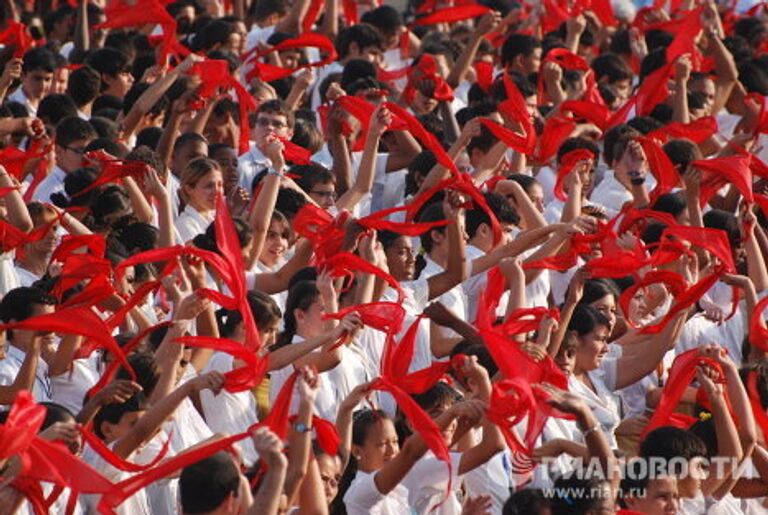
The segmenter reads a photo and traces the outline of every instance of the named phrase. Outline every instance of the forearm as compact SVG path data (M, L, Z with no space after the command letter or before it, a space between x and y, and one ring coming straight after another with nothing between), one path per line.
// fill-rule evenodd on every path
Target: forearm
M288 500L288 505L291 506L299 491L301 484L307 473L311 450L312 438L312 431L300 433L291 428L288 443L288 456L287 454L288 465L283 490ZM295 424L301 424L311 428L313 407L312 403L302 399L300 403Z
M287 366L295 362L316 349L323 346L329 342L330 334L327 333L320 336L283 346L271 352L267 355L268 365L268 371L278 370Z
M273 214L280 187L281 176L269 173L263 181L258 196L257 196L250 214L250 224L253 230L252 246L248 261L246 264L247 269L252 269L261 254L271 221ZM282 168L284 168L284 163L276 163ZM283 170L276 170L279 175Z
M564 205L560 220L563 223L569 223L579 216L581 216L583 191L580 181L578 184L573 184L570 191L567 199Z
M33 223L25 203L21 195L18 190L12 190L4 196L7 218L11 225L24 232L30 231L33 227ZM14 188L16 185L4 167L0 166L0 188Z
M308 264L312 254L312 248L308 241L305 240L298 244L299 246L291 259L276 272L264 274L257 274L256 281L258 288L268 294L275 294L288 289L288 285L292 276L302 268Z
M338 192L346 192L349 188L352 182L351 175L352 167L349 152L346 141L341 134L331 134L328 142L330 151L333 157L332 171L336 179L336 187Z
M688 105L687 94L688 92L686 83L687 79L683 80L677 80L675 84L675 91L673 99L673 114L672 121L679 122L685 124L690 123L690 117Z
M752 234L748 235L744 242L747 263L748 275L754 285L755 291L762 291L768 288L768 271L765 260L756 237L757 227L756 227Z
M453 88L456 88L464 79L475 57L483 39L483 34L473 33L471 38L464 48L461 54L454 65L445 81Z
M134 215L140 222L147 223L151 223L153 216L153 210L147 199L134 180L130 177L126 177L123 182L123 184L129 196Z
M441 115L443 121L444 135L444 141L451 144L457 140L461 132L458 123L452 110L449 102L440 102L438 105L438 109Z
M339 3L335 0L325 0L324 4L325 8L321 28L321 32L326 35L329 39L334 40L338 32L338 7Z
M52 359L48 364L48 373L49 377L56 377L68 371L70 367L75 354L79 347L81 342L81 336L77 335L65 335L62 339Z
M558 227L555 227L555 234L543 245L535 252L525 260L525 263L530 263L555 255L558 251L568 239L568 235L562 224ZM526 284L529 284L539 277L543 270L541 269L530 269L525 271L525 278Z
M181 117L179 114L172 110L169 120L158 142L157 149L158 156L161 162L166 166L170 166L172 152L176 139L179 134L179 130L181 123Z
M373 185L376 158L380 137L369 130L355 181L351 188L345 192L337 202L338 209L343 210L352 210L363 198L366 194L370 193Z
M73 51L75 56L90 49L90 36L88 28L89 23L88 18L88 2L82 1L78 5L76 22L75 22L74 45Z
M248 515L277 515L279 507L281 494L286 476L287 464L285 458L275 463L271 463L268 468L266 474L258 491L254 498L254 502L248 511Z

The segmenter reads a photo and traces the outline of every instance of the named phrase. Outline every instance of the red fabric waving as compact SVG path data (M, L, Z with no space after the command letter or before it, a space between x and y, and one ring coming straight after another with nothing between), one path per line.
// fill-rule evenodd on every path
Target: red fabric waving
M422 54L416 63L409 68L408 75L408 82L402 93L402 97L409 105L413 102L418 85L421 81L428 80L432 81L433 87L433 91L432 96L435 100L448 102L453 100L453 90L438 72L437 63L434 57L430 54Z
M646 155L648 161L649 169L656 179L657 185L650 195L652 202L661 195L669 192L680 184L680 176L668 156L663 150L656 140L648 137L640 137L636 139L642 147Z
M676 297L681 294L687 289L688 285L684 278L678 274L674 272L662 270L648 272L640 281L637 281L627 289L623 291L619 299L619 304L625 319L631 327L633 324L629 317L630 312L629 307L631 301L637 291L653 284L664 284L672 296Z
M763 351L768 352L768 329L766 325L764 312L768 306L768 296L762 299L755 307L754 313L752 314L749 333L749 341L752 346Z
M562 156L560 160L560 166L558 170L554 190L554 194L556 198L562 201L566 201L567 197L563 188L565 179L571 172L579 162L586 161L595 161L595 156L591 151L584 149L577 149L569 152Z
M720 376L719 382L724 382L724 374L719 364L712 360L701 356L699 349L693 349L677 356L669 372L669 380L664 388L661 399L648 424L641 435L641 439L650 432L657 428L665 425L679 402L685 390L691 383L695 375L697 366L705 364L716 369Z
M717 120L712 116L706 116L685 124L678 122L671 122L658 129L652 131L647 134L647 138L657 139L663 143L672 138L685 138L699 144L705 141L711 137L717 132L718 128Z
M417 18L414 24L418 26L432 25L440 23L451 23L476 18L485 14L492 10L488 7L477 4L471 4L469 5L456 6L438 10L429 15Z
M544 163L548 162L556 153L563 141L570 136L576 126L576 122L571 119L564 118L559 116L553 116L546 121L543 132L539 139L539 143L535 159L537 162Z
M246 80L250 82L254 78L258 77L265 82L269 82L289 76L296 70L313 67L322 67L335 61L337 56L333 42L325 36L315 33L305 33L296 37L285 40L263 51L256 51L253 56L248 55L244 58L244 62L252 64L253 68L246 74ZM262 63L258 59L271 53L291 49L302 49L307 47L316 48L325 53L326 57L319 61L300 65L295 68L288 68Z
M741 193L746 201L750 203L754 202L752 190L752 176L750 168L751 155L736 155L733 156L693 161L690 165L702 171L700 199L700 206L705 206L714 194L721 188L729 183L733 184Z
M514 131L507 128L488 118L480 118L480 122L491 132L491 134L507 145L509 148L521 153L525 154L529 151L527 137L526 135L521 135Z
M95 26L95 29L140 27L146 25L157 24L162 27L163 33L161 49L160 64L165 64L166 59L173 49L173 43L176 39L176 32L177 24L173 17L169 14L161 3L156 0L145 0L140 7L118 0L105 8L106 21Z
M243 344L224 338L194 336L179 337L175 341L180 344L191 347L212 349L232 355L235 359L244 362L242 366L225 373L224 389L233 393L250 389L258 385L266 372L266 358L258 358L254 352L250 350Z
M5 19L6 29L0 32L0 44L7 47L14 46L13 58L23 58L24 54L33 47L35 43L34 39L30 36L26 25L11 19Z
M326 313L323 318L340 320L350 313L357 313L361 317L363 324L367 326L389 334L394 334L399 332L402 326L405 314L403 307L399 303L391 302L372 302L374 303L361 304L352 306L342 309L336 313Z

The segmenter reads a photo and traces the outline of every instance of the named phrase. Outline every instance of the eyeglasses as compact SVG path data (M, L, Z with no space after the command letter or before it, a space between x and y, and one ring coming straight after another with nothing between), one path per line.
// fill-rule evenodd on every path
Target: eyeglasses
M313 194L321 197L322 198L329 198L333 200L337 200L337 193L334 191L319 191L313 190L308 193Z
M66 146L65 149L82 156L86 153L86 151L84 147L83 148L79 148Z
M283 121L264 118L258 118L256 121L257 126L263 128L267 128L271 127L275 129L282 129L287 127L287 124Z

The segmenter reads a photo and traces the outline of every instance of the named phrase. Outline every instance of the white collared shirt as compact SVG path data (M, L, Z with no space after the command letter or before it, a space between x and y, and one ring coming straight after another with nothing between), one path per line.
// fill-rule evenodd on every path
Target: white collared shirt
M213 221L216 213L213 211L205 215L201 213L190 205L187 205L176 221L175 226L182 243L185 243L193 239L197 235L205 233L208 227Z
M56 165L51 173L40 182L36 188L32 196L33 201L44 202L51 202L51 196L55 193L65 193L64 181L67 173L57 165Z
M28 111L30 117L37 117L37 110L31 103L29 99L24 92L22 87L18 87L16 90L7 97L7 101L17 102L25 106Z
M6 350L6 358L0 361L0 385L11 386L15 382L24 362L26 355L24 351L13 345L9 344ZM40 355L38 360L32 392L36 402L49 402L51 399L51 390L47 365Z
M246 152L238 157L238 165L237 169L240 180L240 185L250 193L252 190L252 183L257 174L266 168L272 166L271 161L260 151L256 145L252 143L250 149Z

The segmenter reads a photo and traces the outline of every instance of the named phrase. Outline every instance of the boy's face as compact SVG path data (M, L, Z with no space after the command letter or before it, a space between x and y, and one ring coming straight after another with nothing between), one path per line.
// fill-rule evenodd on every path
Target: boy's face
M178 176L190 161L200 157L207 157L208 153L208 148L207 144L201 141L190 141L185 144L173 155L172 170Z
M57 162L61 169L68 173L70 173L82 167L84 161L83 157L85 149L90 142L90 140L78 140L65 147L56 144Z
M24 93L30 98L39 100L49 94L53 83L54 73L43 70L33 70L23 74L23 78L22 78Z
M127 435L146 411L140 409L140 411L124 413L117 424L113 424L108 422L102 422L102 433L104 434L106 443L111 443L120 439Z
M268 136L273 134L280 138L290 139L293 135L293 130L289 127L287 117L281 114L270 112L260 112L256 118L255 139L258 146L265 146Z
M661 477L649 481L645 494L639 497L627 499L627 503L630 509L645 515L674 515L678 513L679 503L679 499L677 485L677 480L673 477Z

